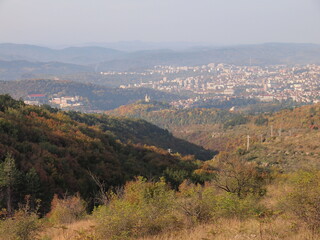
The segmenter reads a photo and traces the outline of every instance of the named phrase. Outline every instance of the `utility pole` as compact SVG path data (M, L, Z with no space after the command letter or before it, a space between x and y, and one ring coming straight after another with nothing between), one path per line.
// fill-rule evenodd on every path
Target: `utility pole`
M250 137L251 136L247 135L247 151L249 151L250 143Z
M263 134L261 134L260 137L261 143L263 143Z
M282 116L281 123L279 131L278 129L279 137L283 136L282 135L282 128L284 119Z
M273 137L273 125L271 125L271 137Z

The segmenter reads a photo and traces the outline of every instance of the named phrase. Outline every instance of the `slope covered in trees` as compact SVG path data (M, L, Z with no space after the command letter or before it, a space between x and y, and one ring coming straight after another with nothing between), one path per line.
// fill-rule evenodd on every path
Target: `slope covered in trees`
M113 110L106 112L109 114L119 116L125 116L144 119L157 125L166 128L170 130L174 130L177 128L187 128L184 130L188 131L189 127L193 125L216 124L223 124L224 128L231 126L240 125L245 123L248 121L246 117L241 114L233 113L225 110L221 110L212 108L208 109L204 108L176 109L167 104L158 102L154 102L148 103L141 101L134 104L123 106Z
M178 154L171 154L160 148L172 144L172 149L177 151L185 149L184 153L193 153L212 157L211 153L199 147L173 137L169 133L143 121L136 121L124 119L112 118L105 116L85 115L72 112L68 113L46 106L42 107L29 106L20 101L16 101L7 95L0 95L0 162L5 163L11 159L15 159L15 164L12 168L12 172L16 172L14 182L10 181L10 194L12 205L16 206L27 195L31 195L35 199L40 198L42 202L43 210L47 210L54 193L61 195L67 192L70 194L78 192L86 199L92 201L97 188L89 173L93 174L103 180L105 187L118 186L138 175L150 177L160 177L169 169L183 169L188 173L197 166L191 157L183 157ZM3 197L0 202L1 208L6 205L5 200L9 197ZM1 196L6 196L5 192L1 192Z
M287 172L303 168L319 168L319 164L320 148L317 140L320 136L320 107L318 103L317 105L306 106L284 110L274 113L263 114L255 116L247 116L248 122L244 124L226 128L221 125L205 124L207 125L197 125L190 127L190 132L180 130L172 133L177 136L210 149L214 149L220 151L237 151L242 154L249 161L255 161L278 166L282 171Z
M104 115L82 114L74 112L65 113L70 116L70 118L79 122L84 123L90 126L95 126L104 132L108 133L121 141L126 143L131 142L135 144L150 145L165 149L173 153L179 153L183 155L194 155L197 159L204 160L208 160L212 158L215 152L208 150L196 145L175 137L167 130L158 127L144 120L119 117L115 117Z

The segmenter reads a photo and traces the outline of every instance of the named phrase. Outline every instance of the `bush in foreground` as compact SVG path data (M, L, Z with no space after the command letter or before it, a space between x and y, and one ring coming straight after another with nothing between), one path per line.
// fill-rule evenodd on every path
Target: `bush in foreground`
M21 209L16 212L13 217L3 220L0 221L0 239L11 240L36 240L42 228L42 226L36 213L26 211L26 209Z
M98 223L97 231L102 239L128 239L134 237L157 234L164 231L177 228L181 225L174 213L175 204L174 197L174 191L170 190L163 179L158 182L147 182L145 178L139 177L135 181L127 183L124 188L122 194L111 194L109 204L99 207L94 211L93 215Z
M307 227L315 233L320 231L320 171L299 171L291 176L289 179L290 189L291 189L284 198L282 202L282 206L284 211L291 213L307 225Z
M81 199L79 195L72 196L66 197L62 199L59 199L57 195L55 195L52 201L51 206L51 210L48 215L48 218L51 223L56 224L69 224L75 221L82 219L86 214L86 205L85 201Z

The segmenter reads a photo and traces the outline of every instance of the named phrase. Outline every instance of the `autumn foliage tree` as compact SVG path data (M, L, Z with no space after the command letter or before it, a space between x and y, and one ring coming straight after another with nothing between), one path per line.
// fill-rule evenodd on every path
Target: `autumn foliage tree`
M213 179L215 184L218 188L227 192L236 194L240 198L245 197L250 194L257 195L264 195L266 191L265 189L266 181L268 178L268 172L258 166L258 164L254 162L249 162L245 160L240 158L238 155L225 153L221 153L216 159L217 176Z

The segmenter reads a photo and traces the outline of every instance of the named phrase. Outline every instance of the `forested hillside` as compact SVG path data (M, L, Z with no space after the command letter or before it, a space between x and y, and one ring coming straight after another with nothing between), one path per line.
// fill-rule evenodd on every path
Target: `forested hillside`
M179 153L183 155L194 155L197 159L204 160L208 160L212 158L214 154L214 152L203 148L196 145L175 137L167 130L158 127L144 120L138 119L133 119L121 117L115 117L104 115L82 114L75 112L68 112L67 114L71 119L81 123L84 123L90 126L95 126L104 132L109 134L115 138L120 140L125 143L131 142L132 143L146 145L156 146L174 153Z
M74 112L64 112L48 107L29 106L20 101L14 100L7 95L1 95L0 100L0 159L4 165L7 159L15 159L15 164L9 165L15 176L11 184L11 204L15 207L27 195L31 195L35 199L42 199L42 211L47 211L51 200L54 194L62 195L66 193L70 194L79 192L89 203L93 201L93 197L97 190L96 185L89 173L93 174L103 181L106 189L112 186L119 186L136 176L140 175L157 178L164 175L168 169L175 169L184 170L191 173L196 168L195 159L190 156L185 158L178 154L170 154L166 148L171 148L173 153L178 151L184 154L195 154L204 159L213 157L211 152L182 140L176 139L166 131L144 121L136 121L127 119L104 116L79 114ZM0 202L1 207L6 207L5 196ZM2 196L7 195L1 191Z
M289 169L302 167L306 164L320 165L317 160L320 152L317 146L317 142L312 139L319 139L320 119L320 110L319 105L305 106L296 108L286 109L273 113L269 113L257 115L244 115L240 113L233 113L224 110L195 108L193 109L175 109L165 104L155 102L149 103L142 102L122 107L108 112L108 113L120 116L127 116L145 119L159 126L167 128L176 136L214 151L233 151L238 149L240 152L246 150L248 146L248 136L250 153L246 155L249 159L254 159L262 162L275 163L282 167L285 171Z

